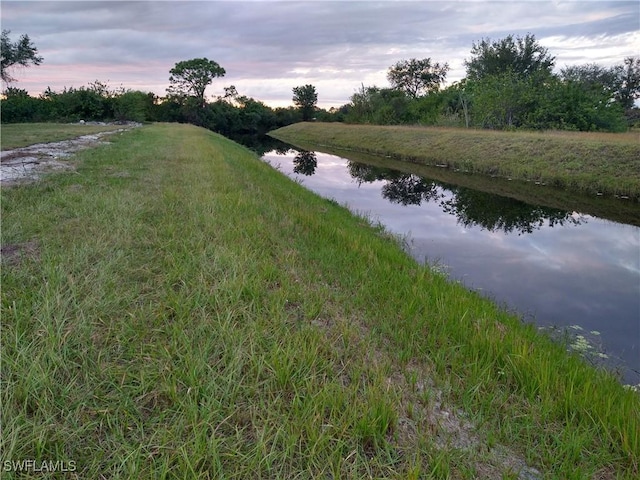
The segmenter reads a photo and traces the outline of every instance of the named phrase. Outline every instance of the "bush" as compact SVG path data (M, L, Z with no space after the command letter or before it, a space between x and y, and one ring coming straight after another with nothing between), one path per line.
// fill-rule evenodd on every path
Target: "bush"
M26 91L11 87L9 87L4 93L5 98L0 103L1 119L2 123L13 123L40 122L48 120L50 116L49 105L40 99L30 97Z

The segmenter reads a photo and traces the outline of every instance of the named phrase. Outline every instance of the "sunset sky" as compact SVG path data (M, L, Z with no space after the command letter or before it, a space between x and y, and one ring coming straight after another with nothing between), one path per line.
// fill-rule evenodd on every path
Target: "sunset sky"
M169 84L169 71L179 60L206 57L219 63L228 72L207 89L208 99L223 94L223 87L235 85L239 93L262 101L271 106L291 106L292 87L313 83L319 94L319 106L327 108L345 104L361 85L387 87L386 70L398 60L429 57L434 61L450 64L447 84L465 77L464 60L470 58L472 43L486 37L496 41L510 34L523 36L531 32L556 58L556 70L568 65L595 63L605 66L621 64L625 56L640 56L640 1L391 1L286 1L265 0L243 1L3 1L0 6L2 29L10 30L12 40L27 33L44 59L43 65L13 70L12 74L18 81L13 85L37 95L50 86L55 92L67 87L81 87L97 80L116 88L150 91L162 96Z

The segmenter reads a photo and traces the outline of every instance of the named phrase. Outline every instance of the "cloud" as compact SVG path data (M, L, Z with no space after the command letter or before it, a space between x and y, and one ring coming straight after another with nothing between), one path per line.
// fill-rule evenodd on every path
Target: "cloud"
M227 75L207 91L211 95L222 92L222 86L235 84L242 95L253 96L271 104L291 104L291 87L311 82L318 87L320 104L344 105L361 84L386 86L386 69L401 59L431 57L434 61L450 63L449 81L464 78L464 60L469 57L472 44L482 38L500 39L509 34L521 35L531 33L556 56L558 65L595 62L612 65L637 52L638 34L637 2L587 2L381 1L265 1L122 1L100 2L52 1L45 2L4 1L1 11L3 28L12 30L12 35L29 34L45 60L42 66L26 69L18 76L20 86L35 94L49 86L55 90L68 86L80 86L96 79L163 94L168 84L168 72L177 61L206 56L226 68Z

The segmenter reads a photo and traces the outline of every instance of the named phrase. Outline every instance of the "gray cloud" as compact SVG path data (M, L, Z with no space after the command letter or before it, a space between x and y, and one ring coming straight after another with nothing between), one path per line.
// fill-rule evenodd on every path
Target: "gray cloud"
M390 65L401 59L430 57L451 64L450 81L464 77L463 59L469 57L472 43L482 38L500 39L509 34L523 35L531 32L556 56L558 66L595 61L609 65L621 62L624 56L637 54L638 29L638 3L618 1L600 2L522 1L518 2L348 1L265 1L152 1L146 2L2 1L2 25L14 35L29 34L45 60L45 64L19 72L19 85L32 92L86 84L95 78L163 94L168 82L168 71L177 61L198 57L214 59L226 69L227 75L211 88L210 94L221 93L223 85L235 84L241 93L269 102L290 103L291 87L304 83L317 83L321 103L344 104L361 83L386 85L385 72Z

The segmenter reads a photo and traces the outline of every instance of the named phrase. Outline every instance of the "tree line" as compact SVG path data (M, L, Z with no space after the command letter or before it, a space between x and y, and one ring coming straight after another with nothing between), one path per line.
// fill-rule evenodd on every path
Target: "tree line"
M466 78L445 87L449 65L428 58L401 60L387 70L388 87L362 86L345 105L328 111L317 107L318 93L312 84L293 88L292 107L273 109L259 100L239 94L233 85L224 88L224 94L208 102L204 93L208 85L226 74L225 69L212 59L198 58L179 62L170 70L169 87L164 98L145 92L111 88L99 81L81 88L65 88L61 93L48 90L38 97L30 97L26 91L12 86L15 80L9 73L14 66L39 65L43 60L26 34L12 43L6 30L2 34L2 79L7 85L2 102L2 122L105 120L124 121L159 121L193 123L227 135L258 134L299 121L343 121L352 123L437 125L497 129L556 129L590 131L622 131L640 123L640 111L634 103L640 96L640 58L626 57L621 64L608 68L593 64L566 67L554 74L555 58L531 34L521 37L508 36L499 40L483 39L473 44L470 58L465 60Z
M4 97L0 103L3 123L103 121L123 122L127 121L146 122L150 121L190 123L207 128L225 135L263 134L275 128L314 118L320 121L335 121L337 115L322 109L314 109L313 117L304 118L308 111L296 106L281 108L272 108L253 98L237 94L221 96L203 105L194 97L186 96L159 97L152 93L121 88L113 89L99 81L77 88L65 88L60 93L48 89L38 97L29 96L28 91L9 86L3 93ZM236 92L233 86L224 89Z
M190 123L207 128L225 135L263 134L273 129L293 123L315 119L322 121L332 121L337 118L335 114L317 108L317 93L313 85L295 87L292 93L294 106L283 108L271 108L259 100L239 94L234 86L224 87L224 93L209 102L205 96L205 90L216 78L223 77L227 71L216 62L203 57L179 62L169 71L169 85L164 98L148 92L126 89L122 87L114 89L98 80L86 86L65 88L60 93L49 89L37 97L30 96L27 91L13 86L16 80L11 74L12 67L38 65L44 61L27 35L22 35L18 41L12 42L6 29L2 33L2 51L1 78L7 86L3 92L1 107L3 123L33 122L126 121L153 121Z
M416 124L503 129L556 129L590 131L623 131L640 123L640 111L634 103L640 96L640 57L626 57L621 64L608 68L593 64L566 67L554 74L555 58L530 33L523 37L508 36L496 41L485 39L473 44L470 59L465 60L466 78L443 89L449 65L433 62L431 58L403 60L389 68L387 77L391 87L364 86L351 97L351 102L343 107L346 121L356 123L393 124Z

